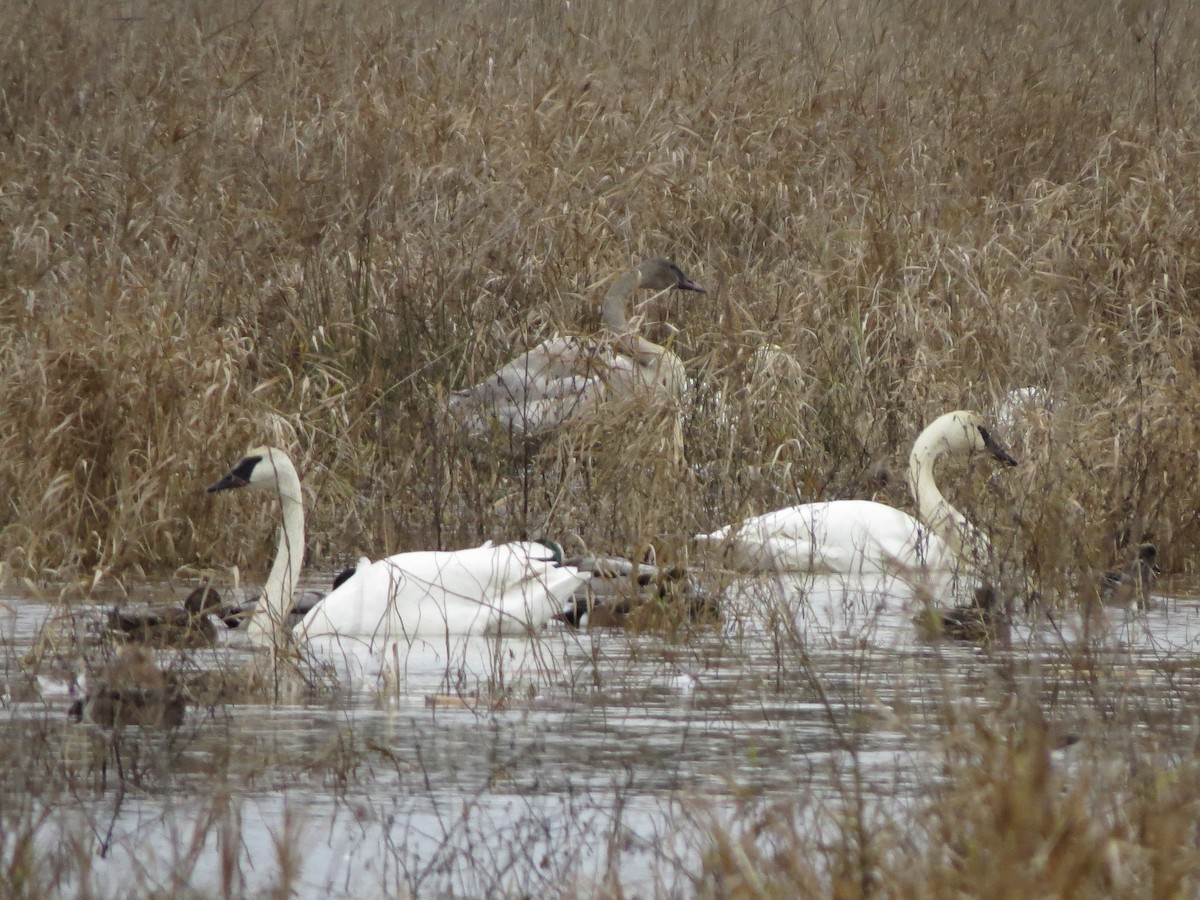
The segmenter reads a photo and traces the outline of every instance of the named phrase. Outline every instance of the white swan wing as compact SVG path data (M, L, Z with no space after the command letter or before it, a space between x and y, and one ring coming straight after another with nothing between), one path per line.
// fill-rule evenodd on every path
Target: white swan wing
M1009 431L1024 421L1050 407L1050 395L1043 387L1031 386L1010 390L1005 396L997 409L993 419L995 427L1002 432Z
M563 388L560 382L578 377L586 379L593 375L597 365L603 365L605 355L601 348L589 341L575 337L558 336L550 339L510 361L478 385L455 393L455 398L460 402L467 400L486 405L518 402L528 399L535 399Z
M617 352L605 341L559 336L546 341L502 367L478 385L452 394L449 408L471 432L483 434L498 426L501 431L519 435L531 435L554 429L575 415L592 411L606 398L627 396L648 389L678 398L687 380L683 364L671 351L640 338L625 352Z
M497 403L488 408L485 415L478 416L472 426L476 432L485 432L495 425L503 432L521 435L534 434L555 428L573 416L593 409L606 396L605 384L598 378L587 378L574 377L563 381L543 392L543 396L506 403Z
M298 625L298 633L309 640L325 637L354 637L373 644L395 639L429 637L452 634L479 634L511 629L536 629L558 611L563 600L589 577L573 568L554 564L550 550L538 543L512 543L447 552L437 551L399 554L372 564L333 592Z
M660 345L638 338L638 343L633 353L614 353L605 361L604 376L607 382L619 392L626 393L645 388L659 391L668 396L677 397L681 395L687 383L686 370L681 360L673 353Z
M731 564L740 569L851 574L894 570L899 567L940 567L948 549L940 538L920 526L916 519L892 507L871 501L843 500L808 504L777 510L696 538L701 542L723 547Z
M523 435L533 434L556 427L577 413L591 409L605 396L607 374L613 363L613 354L600 343L580 338L560 336L550 339L510 362L476 386L454 393L450 399L450 409L475 433L485 433L497 424L502 431Z

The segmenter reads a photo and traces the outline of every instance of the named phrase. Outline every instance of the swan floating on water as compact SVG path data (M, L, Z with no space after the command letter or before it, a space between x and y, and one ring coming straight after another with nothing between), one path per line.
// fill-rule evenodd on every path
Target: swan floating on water
M961 564L974 567L988 557L988 539L943 497L934 478L935 464L944 456L986 452L1007 465L1016 465L1016 460L992 438L978 413L956 410L939 417L919 434L909 458L909 484L923 522L893 507L873 501L847 500L809 503L772 512L695 537L698 542L722 549L730 566L743 571L780 571L854 575L911 570L953 571Z
M286 619L301 571L306 534L300 477L287 454L278 448L261 447L251 451L226 476L208 488L209 493L250 486L279 497L283 521L277 551L261 600L245 627L252 643L274 647L290 635L309 646L358 646L374 654L391 653L395 642L471 634L521 635L536 631L561 609L568 598L589 576L561 563L561 550L538 542L490 543L466 550L401 553L364 566L311 610L293 631L286 629Z
M487 435L495 427L517 439L534 436L557 427L575 415L595 407L603 399L630 395L642 389L673 398L681 394L687 378L682 362L670 350L629 332L626 308L636 291L677 289L705 294L705 289L688 278L675 262L658 256L619 276L607 290L601 309L601 334L591 337L556 335L508 363L476 386L453 392L448 408L472 434Z

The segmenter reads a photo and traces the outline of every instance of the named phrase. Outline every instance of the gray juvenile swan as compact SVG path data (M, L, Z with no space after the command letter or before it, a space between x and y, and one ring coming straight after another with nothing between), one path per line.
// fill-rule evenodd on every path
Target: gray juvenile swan
M1123 570L1103 572L1099 578L1100 596L1103 602L1110 605L1127 606L1132 605L1138 608L1146 608L1149 604L1152 582L1161 571L1157 563L1157 549L1154 543L1145 539L1138 546L1138 557Z
M495 427L515 438L529 437L553 429L581 411L589 410L605 397L624 396L644 388L672 397L679 395L687 380L681 360L665 348L629 332L626 308L639 288L658 291L672 288L705 294L704 288L689 279L676 263L657 256L620 275L607 290L601 309L601 332L594 337L555 336L516 358L475 386L452 393L449 405L451 412L475 435L487 434Z

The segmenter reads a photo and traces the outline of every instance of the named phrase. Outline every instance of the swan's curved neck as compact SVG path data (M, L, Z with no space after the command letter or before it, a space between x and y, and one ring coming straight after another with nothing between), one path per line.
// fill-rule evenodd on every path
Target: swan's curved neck
M254 644L278 647L287 636L286 622L302 567L305 536L305 523L301 487L298 477L280 468L279 473L279 492L282 514L282 523L276 555L260 601L248 624L248 637Z
M620 275L611 285L605 295L601 309L601 326L617 334L623 334L628 330L627 307L631 297L637 290L640 284L640 273L636 270L631 270Z
M910 455L908 477L910 490L917 505L920 519L935 533L945 540L960 559L969 564L979 564L985 559L988 551L987 537L944 497L937 485L934 472L937 462L950 451L950 445L941 432L927 429L918 438Z

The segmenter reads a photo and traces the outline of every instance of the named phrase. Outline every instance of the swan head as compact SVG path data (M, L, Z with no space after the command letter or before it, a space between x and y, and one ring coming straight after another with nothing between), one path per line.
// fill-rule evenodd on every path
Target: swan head
M704 288L690 279L675 262L665 257L656 257L643 261L638 267L639 287L655 291L673 288L700 293L707 293Z
M263 446L250 451L240 460L228 474L207 488L209 493L245 487L251 487L263 490L278 490L283 482L298 481L298 476L294 467L287 455L282 450Z
M946 452L957 454L968 454L974 452L985 452L1006 465L1015 466L1018 461L992 435L985 425L984 419L977 412L961 410L943 414L925 429L914 448L914 457L923 446L927 454L931 449L934 455Z
M674 288L699 293L706 293L705 289L687 277L676 263L665 257L655 257L643 261L635 270L629 270L621 274L608 289L601 307L601 324L613 332L622 333L627 330L626 305L637 288L658 291Z

